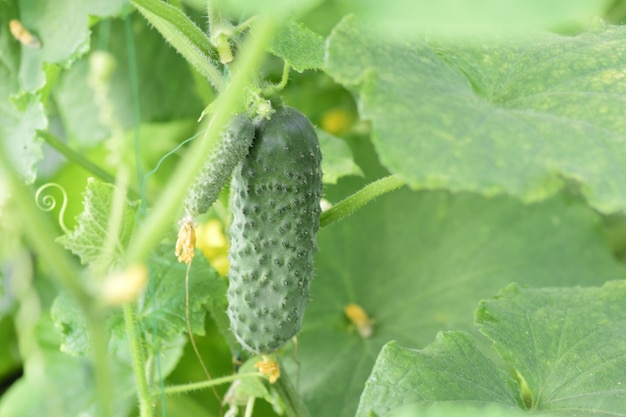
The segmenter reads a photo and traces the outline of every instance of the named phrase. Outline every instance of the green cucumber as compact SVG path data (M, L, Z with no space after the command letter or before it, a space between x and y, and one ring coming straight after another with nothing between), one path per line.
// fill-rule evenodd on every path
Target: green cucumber
M194 217L205 213L216 199L237 165L246 157L254 137L254 125L251 119L244 114L234 116L225 127L218 142L193 183L184 201L184 207L187 215Z
M230 229L231 245L229 255L230 263L228 297L228 313L232 330L243 347L254 353L271 353L295 336L299 331L309 296L309 288L313 273L314 256L317 250L316 235L319 228L320 202L322 189L321 155L317 136L311 122L296 109L281 106L269 118L258 123L253 144L247 157L235 170L231 187L233 198L233 219Z

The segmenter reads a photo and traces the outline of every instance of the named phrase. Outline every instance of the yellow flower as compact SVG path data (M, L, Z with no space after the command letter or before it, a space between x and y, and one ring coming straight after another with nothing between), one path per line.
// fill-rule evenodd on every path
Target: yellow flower
M354 117L352 113L346 109L339 108L335 108L326 112L323 116L321 120L321 126L323 130L332 134L340 134L347 131L353 123Z
M212 219L200 225L196 229L196 234L197 238L196 243L197 247L202 251L205 256L220 275L226 276L229 269L229 264L228 257L229 245L224 233L221 223L218 220Z
M373 331L374 320L370 318L363 308L356 304L349 304L344 307L344 312L352 324L354 324L362 338L367 338L372 335Z
M178 258L178 261L186 264L190 264L194 256L194 250L196 242L196 236L193 223L193 219L190 217L185 217L181 222L181 227L178 233L178 238L176 243L175 254Z
M268 358L264 358L253 366L263 375L269 376L268 377L270 384L272 384L276 382L280 376L280 368L278 362L275 361Z

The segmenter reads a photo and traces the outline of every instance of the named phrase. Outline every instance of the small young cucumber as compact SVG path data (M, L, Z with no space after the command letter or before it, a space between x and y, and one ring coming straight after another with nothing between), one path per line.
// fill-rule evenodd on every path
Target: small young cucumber
M184 202L184 207L187 215L194 217L205 213L216 199L235 168L247 155L254 137L254 125L251 119L245 114L234 116L223 130L221 140L208 158L190 189Z
M317 136L311 122L296 109L281 106L272 114L270 120L263 120L257 125L254 142L247 157L235 170L231 188L234 218L230 228L231 246L229 256L230 263L228 297L228 313L232 330L243 347L254 353L271 353L288 341L299 331L309 296L309 288L313 273L314 256L317 249L316 236L319 227L320 201L322 190L321 155Z

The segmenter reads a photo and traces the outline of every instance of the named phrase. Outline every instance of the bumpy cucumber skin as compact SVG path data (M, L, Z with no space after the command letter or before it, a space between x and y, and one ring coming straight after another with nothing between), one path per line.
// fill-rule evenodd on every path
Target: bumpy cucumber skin
M184 207L187 214L193 217L206 213L216 199L235 168L247 155L254 137L254 125L252 121L247 115L242 114L234 116L225 127L222 134L222 139L205 163L190 189L184 202Z
M231 188L234 218L230 230L231 241L228 298L229 302L228 313L232 330L243 347L254 353L271 353L295 336L299 331L309 296L309 288L313 273L314 256L317 250L316 235L319 228L320 202L322 189L321 155L317 136L311 122L297 110L287 107L276 109L270 120L264 120L257 125L254 142L246 159L235 169Z

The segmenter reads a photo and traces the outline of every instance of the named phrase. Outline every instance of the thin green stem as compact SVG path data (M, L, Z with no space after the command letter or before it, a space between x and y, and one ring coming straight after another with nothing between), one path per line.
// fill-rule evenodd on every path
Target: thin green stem
M285 413L287 417L310 417L309 411L304 404L300 396L284 371L282 372L280 378L273 384L276 390L283 402L285 409ZM281 369L284 369L283 364L279 362Z
M11 189L11 197L19 208L21 218L25 220L22 225L24 234L27 238L35 252L47 265L56 281L70 293L84 313L89 336L93 346L93 362L99 411L102 417L112 417L111 402L111 379L107 364L107 353L108 339L102 314L95 306L93 299L81 283L78 267L64 250L54 241L56 233L53 225L42 215L35 203L35 198L29 187L25 186L4 152L0 152L0 165Z
M6 177L11 187L11 196L18 205L21 217L24 221L22 225L24 233L32 242L33 248L40 258L47 262L54 276L62 286L66 288L78 302L81 308L89 309L92 301L90 296L81 283L81 279L78 272L78 267L54 240L57 233L54 227L47 218L42 216L35 203L35 195L29 187L25 186L7 159L7 155L0 151L0 164L7 173Z
M105 170L88 159L83 155L70 148L62 141L54 135L47 131L38 130L36 134L54 149L64 156L70 161L80 166L95 176L110 184L115 182L115 177ZM128 192L131 198L136 199L140 199L140 193L131 187Z
M252 417L256 397L252 396L251 395L248 399L246 406L245 411L244 417Z
M280 82L277 84L267 87L263 93L266 96L270 96L276 94L284 89L288 83L289 80L290 66L287 62L284 62L283 70Z
M140 185L142 209L142 213L146 207L145 182L143 168L141 157L142 153L141 144L140 126L141 122L141 112L139 98L139 84L137 70L137 64L135 46L132 28L131 15L128 15L125 19L125 27L126 41L128 52L128 70L130 82L133 114L133 140L137 180Z
M184 393L209 388L226 383L232 382L239 379L252 378L263 378L263 376L258 373L245 373L243 374L236 374L213 379L209 381L203 381L195 383L177 385L165 387L164 392L168 395ZM152 393L154 396L159 395L161 391Z
M126 332L129 340L131 350L133 369L137 386L140 412L140 417L152 417L153 415L151 396L146 377L146 365L144 353L139 341L139 336L136 329L136 324L134 308L130 303L123 307Z
M242 22L233 28L233 34L237 35L243 32L249 28L254 22L257 18L259 16L253 16Z
M320 216L320 227L324 227L351 214L372 200L379 196L397 189L406 183L395 175L391 175L369 184L363 188L334 206Z
M281 80L274 88L278 91L283 90L286 86L289 80L290 66L287 62L284 62L283 70Z
M276 23L272 17L259 18L257 24L243 46L234 67L232 80L224 92L218 99L217 110L212 119L201 140L194 143L179 166L164 190L160 199L154 206L154 210L147 218L131 243L127 252L129 264L146 258L152 249L155 242L159 241L162 235L171 228L171 220L181 208L182 202L197 173L209 154L210 146L216 139L228 119L242 104L242 98L250 79L255 73L264 54L265 47L270 41L276 27Z

